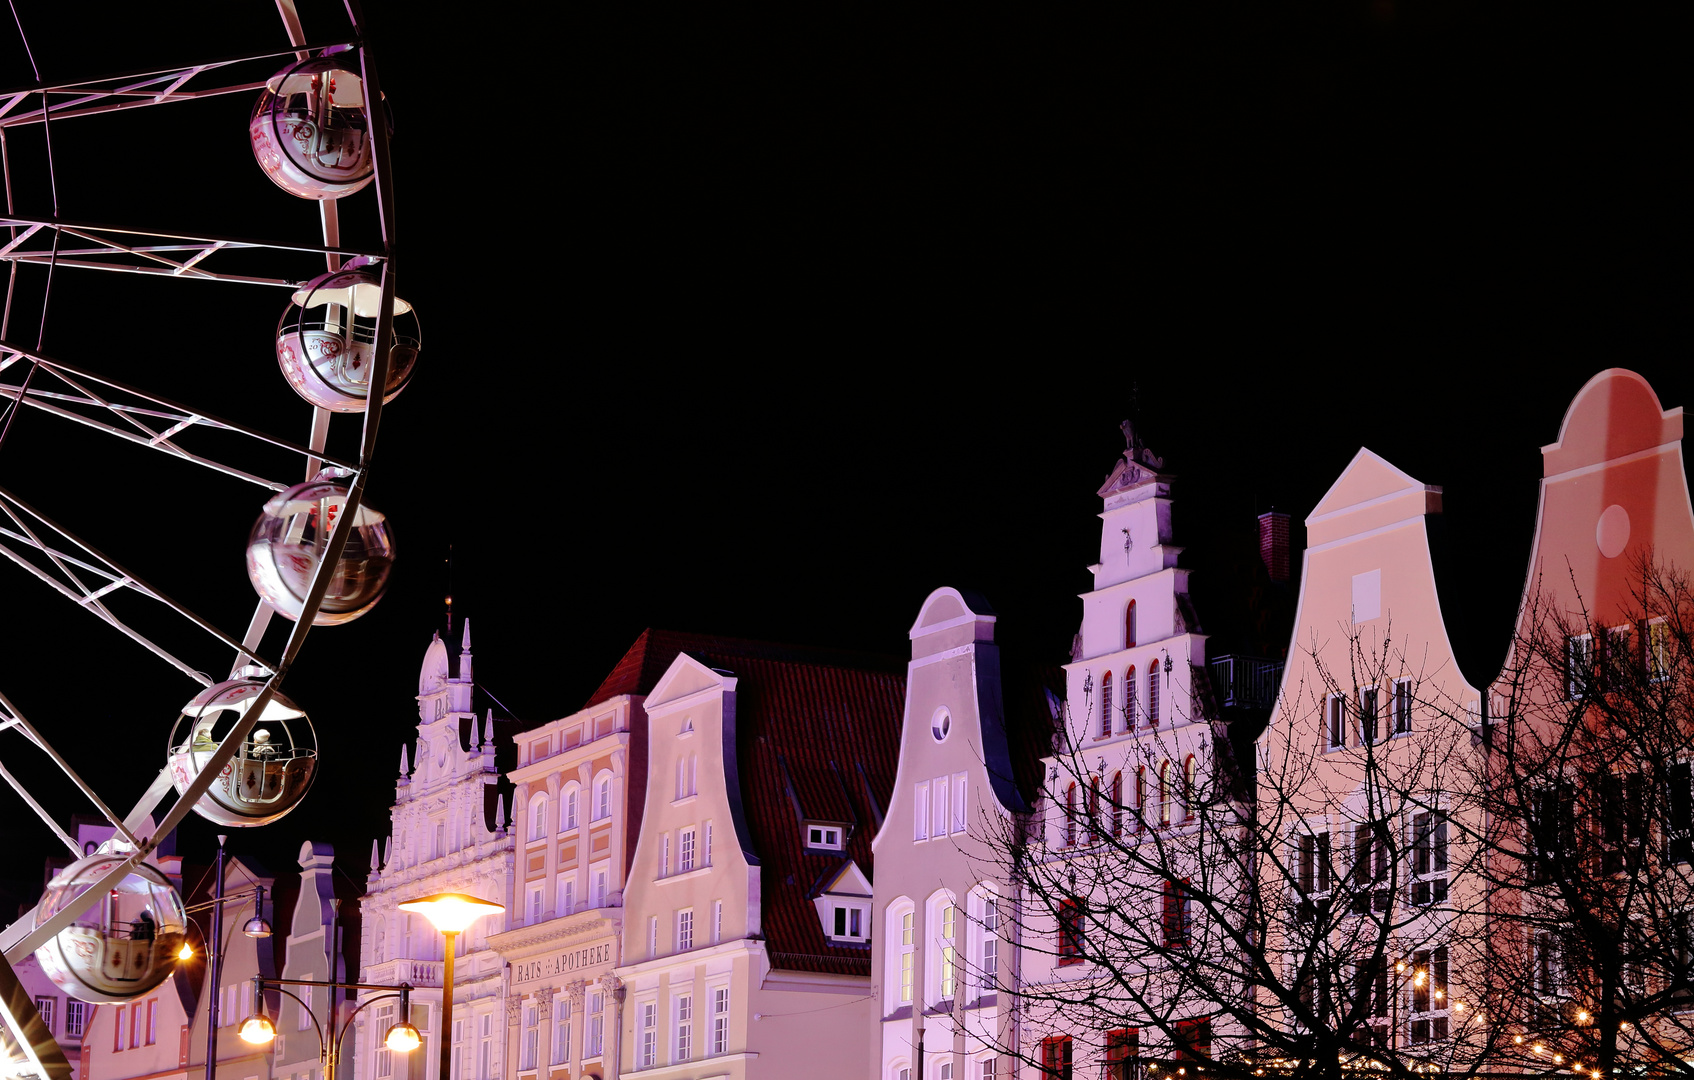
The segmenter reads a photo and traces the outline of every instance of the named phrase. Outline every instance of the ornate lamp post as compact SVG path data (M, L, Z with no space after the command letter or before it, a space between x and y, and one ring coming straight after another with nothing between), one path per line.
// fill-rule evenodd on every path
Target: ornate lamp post
M445 936L445 959L443 973L443 1016L439 1080L447 1080L451 1076L452 1032L451 1026L454 983L455 937L483 916L506 911L503 905L464 894L442 893L398 904L400 910L422 913Z
M385 1036L385 1045L392 1051L407 1053L421 1044L421 1038L417 1030L409 1021L409 995L412 988L408 983L395 987L357 983L345 983L311 980L271 979L260 976L254 979L257 1012L243 1019L237 1031L241 1039L254 1045L269 1045L277 1035L274 1024L265 1014L263 993L267 987L276 989L298 1002L303 1012L312 1019L320 1042L320 1061L324 1066L324 1080L336 1080L342 1039L353 1026L353 1018L369 1004L398 996L400 1000L400 1021L390 1027ZM323 986L331 989L329 1028L328 1033L304 1000L284 988L288 985ZM336 989L389 990L394 992L371 997L360 1003L338 1028L334 995Z

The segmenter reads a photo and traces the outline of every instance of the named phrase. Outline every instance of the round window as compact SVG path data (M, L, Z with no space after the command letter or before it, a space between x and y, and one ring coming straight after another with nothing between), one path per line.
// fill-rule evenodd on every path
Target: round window
M932 721L932 735L937 742L944 741L950 731L951 720L949 711L944 707L937 710Z

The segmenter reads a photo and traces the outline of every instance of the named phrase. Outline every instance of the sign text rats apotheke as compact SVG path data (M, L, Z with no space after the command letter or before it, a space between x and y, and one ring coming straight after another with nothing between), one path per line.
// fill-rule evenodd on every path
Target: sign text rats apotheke
M569 950L532 960L513 963L512 982L519 983L553 977L580 969L610 963L612 959L612 943L607 943L574 950Z

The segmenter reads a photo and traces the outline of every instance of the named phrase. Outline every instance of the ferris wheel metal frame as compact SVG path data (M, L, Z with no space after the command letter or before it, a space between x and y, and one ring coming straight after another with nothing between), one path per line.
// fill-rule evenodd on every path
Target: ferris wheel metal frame
M242 637L227 633L151 584L0 484L0 555L205 687L214 679L114 613L105 598L124 589L166 607L236 653L232 673L255 667L269 673L258 696L225 735L204 765L149 832L152 814L173 788L170 766L163 767L134 806L122 814L107 803L1 691L0 732L14 731L50 758L114 828L131 853L74 901L37 924L33 911L0 931L0 953L13 965L46 943L153 852L157 840L175 829L209 790L271 703L301 651L359 515L386 395L395 306L395 223L387 118L358 0L344 0L352 33L342 39L308 42L293 0L275 0L291 47L70 81L36 83L0 92L0 165L4 166L6 205L0 220L0 259L9 269L0 336L0 465L13 423L25 407L277 492L291 485L181 447L176 440L186 430L211 430L239 436L304 457L307 480L329 465L346 471L347 494L332 525L302 608L279 655L267 658L258 652L274 609L261 598ZM330 411L315 405L306 442L279 438L49 355L8 335L20 265L46 266L41 322L44 329L54 275L60 267L294 288L299 281L218 271L216 256L238 249L321 254L330 272L358 263L380 270L380 296L370 382L356 460L326 452ZM337 200L321 199L322 245L160 230L61 219L52 167L52 127L80 117L265 90L266 78L222 81L263 61L303 61L337 48L356 56L369 132L381 249L369 252L341 245ZM29 217L14 213L7 133L36 123L43 127L55 216ZM0 763L0 776L79 859L83 851L17 777ZM36 60L20 20L18 30L33 66Z

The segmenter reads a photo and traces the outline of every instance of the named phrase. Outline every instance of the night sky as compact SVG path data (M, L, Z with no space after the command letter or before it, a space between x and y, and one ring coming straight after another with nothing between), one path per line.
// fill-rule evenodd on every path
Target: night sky
M1062 22L1049 11L914 18L911 12L584 17L565 9L367 4L379 73L393 108L399 291L419 308L425 341L415 382L386 411L368 499L394 520L400 559L384 602L354 625L314 630L286 690L316 722L323 770L305 806L232 842L285 871L303 839L330 839L356 879L382 834L420 662L449 588L474 631L479 680L525 724L574 712L644 626L899 653L922 598L940 584L976 586L1000 609L1000 637L1030 657L1065 660L1098 542L1096 490L1123 447L1117 423L1132 411L1178 481L1177 529L1197 565L1273 505L1302 518L1362 444L1445 492L1454 557L1442 598L1473 639L1472 682L1493 676L1523 581L1543 446L1587 377L1614 364L1643 372L1669 407L1693 403L1687 341L1685 97L1667 51L1683 27L1607 24L1529 5L1377 2L1183 6L1133 21ZM0 448L2 483L238 637L254 604L241 555L262 491L26 412ZM282 382L271 346L284 290L63 270L55 281L45 351L301 441L310 411ZM55 127L54 163L63 218L318 243L316 207L272 187L251 159L245 94ZM0 686L114 804L127 809L153 775L192 683L8 564L0 567ZM270 3L119 6L94 18L79 5L16 2L48 80L287 46ZM0 793L1 887L27 898L55 843L9 791ZM51 214L39 128L10 136L18 213ZM0 757L62 815L86 810L16 735L0 735ZM33 344L44 273L22 268L11 336ZM206 671L228 669L227 652L170 624L153 623ZM376 242L370 190L343 201L344 241ZM11 32L0 32L0 83L32 83L29 60ZM337 5L301 4L314 41L347 33ZM306 278L322 264L282 257L249 272ZM203 855L213 828L191 817L180 847ZM295 477L293 458L258 456L268 474ZM338 420L331 445L352 446L358 422Z

